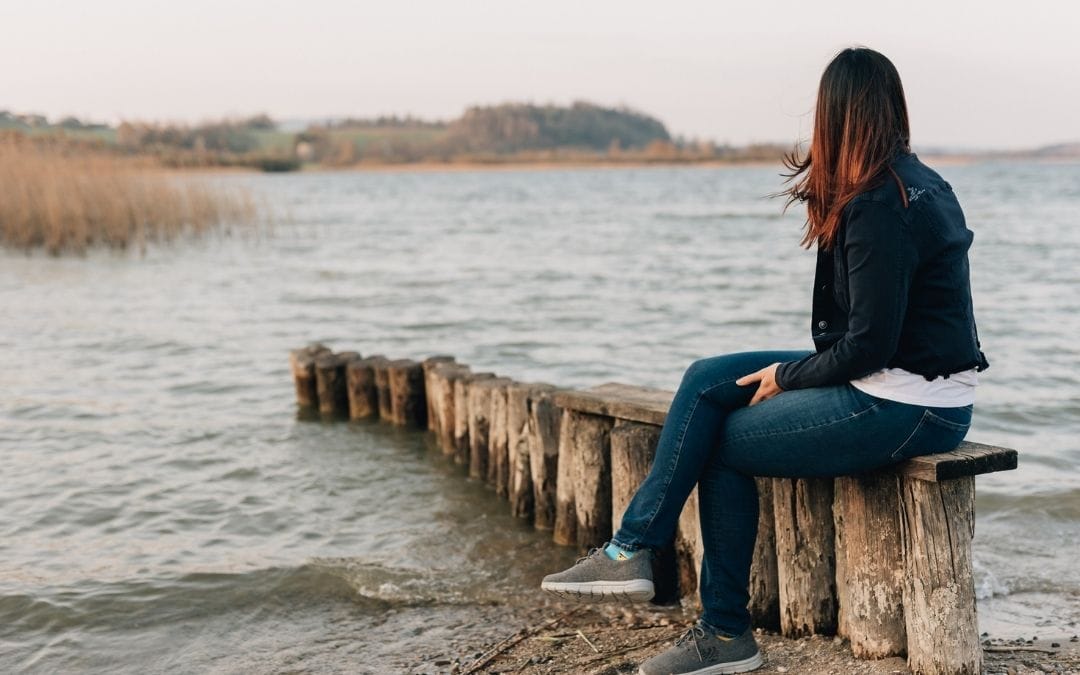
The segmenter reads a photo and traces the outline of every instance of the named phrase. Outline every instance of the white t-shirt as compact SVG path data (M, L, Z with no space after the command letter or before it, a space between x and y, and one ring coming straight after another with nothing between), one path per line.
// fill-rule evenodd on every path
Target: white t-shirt
M933 407L961 407L974 403L977 380L976 370L972 369L952 374L948 378L938 377L928 382L923 376L898 368L887 368L849 382L850 384L861 391L876 397L903 403Z

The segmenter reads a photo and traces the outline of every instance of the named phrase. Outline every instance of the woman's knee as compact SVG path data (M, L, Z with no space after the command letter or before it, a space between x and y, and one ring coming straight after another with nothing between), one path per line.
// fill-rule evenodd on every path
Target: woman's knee
M680 388L687 388L697 393L707 390L717 384L729 382L752 372L757 369L755 361L756 352L743 352L700 358L691 363L684 373Z

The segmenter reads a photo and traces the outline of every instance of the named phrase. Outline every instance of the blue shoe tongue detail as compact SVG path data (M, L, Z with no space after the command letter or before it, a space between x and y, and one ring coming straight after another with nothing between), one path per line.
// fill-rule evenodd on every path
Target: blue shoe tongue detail
M604 549L605 554L611 559L617 561L629 560L634 556L635 552L626 550L610 542Z

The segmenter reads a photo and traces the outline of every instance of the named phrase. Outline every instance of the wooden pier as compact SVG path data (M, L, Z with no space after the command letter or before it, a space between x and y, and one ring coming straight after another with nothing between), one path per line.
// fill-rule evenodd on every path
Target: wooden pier
M978 636L971 554L974 519L974 475L1017 468L1016 450L966 442L954 451L915 458L876 473L832 479L757 478L760 503L759 529L751 573L750 608L755 624L791 637L835 633L849 640L855 656L871 659L906 655L910 669L917 674L975 675L982 672L982 650ZM380 419L395 425L430 430L443 453L468 468L469 478L484 481L509 502L510 513L552 533L553 542L586 550L610 539L632 494L647 473L674 392L614 383L582 389L562 389L546 383L524 383L473 369L444 354L417 361L334 351L314 344L289 354L299 407L331 419ZM697 582L702 556L696 489L685 505L671 549L655 558L656 603L675 600L697 605Z

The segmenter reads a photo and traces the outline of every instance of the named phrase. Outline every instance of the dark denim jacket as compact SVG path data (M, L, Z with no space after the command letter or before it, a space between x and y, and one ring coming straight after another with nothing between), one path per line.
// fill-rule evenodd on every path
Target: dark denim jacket
M887 367L898 367L931 379L973 368L982 370L990 366L981 350L973 314L967 253L973 238L951 186L912 153L900 153L892 164L905 192L889 173L883 184L856 197L844 210L834 248L818 252L812 308L812 335L817 352L802 359L780 364L776 376L777 385L786 390L841 384Z

